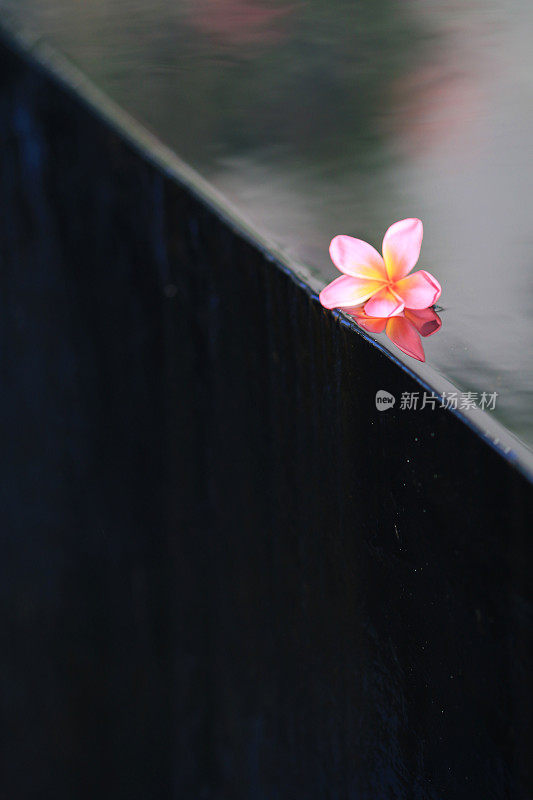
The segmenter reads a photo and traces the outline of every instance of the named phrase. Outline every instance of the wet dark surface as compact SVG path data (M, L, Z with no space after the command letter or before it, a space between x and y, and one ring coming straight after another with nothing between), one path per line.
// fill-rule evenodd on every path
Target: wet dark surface
M0 49L0 273L1 467L0 480L0 703L5 736L0 756L3 791L8 798L214 800L385 800L528 800L531 795L531 485L461 421L443 409L376 411L375 390L386 387L397 396L421 387L396 364L318 303L316 297L131 148L45 75Z
M98 0L0 0L3 17L38 34L64 53L113 98L145 124L229 198L262 235L325 282L335 274L326 250L331 237L338 233L354 234L379 246L385 229L400 217L419 216L426 225L420 266L435 274L443 286L443 330L424 343L428 362L464 390L499 393L494 415L527 442L533 442L532 397L533 227L529 208L533 178L533 68L530 43L533 5L523 0L510 6L499 0L420 2L313 0L183 0Z

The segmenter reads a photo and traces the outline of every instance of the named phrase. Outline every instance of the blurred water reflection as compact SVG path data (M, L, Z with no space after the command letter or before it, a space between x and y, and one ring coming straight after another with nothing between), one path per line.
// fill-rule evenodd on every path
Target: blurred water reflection
M326 250L333 235L344 232L375 243L392 219L415 216L424 220L425 236L419 267L435 273L444 288L441 303L447 308L445 330L425 343L427 361L464 389L499 393L497 414L509 428L533 443L531 354L533 228L528 205L533 178L533 58L530 45L533 5L523 0L510 7L501 0L404 0L150 0L0 0L0 9L14 21L42 33L123 106L150 127L229 198L263 235L326 282L336 275Z
M442 326L442 320L434 308L428 308L421 310L406 309L399 314L388 318L369 317L361 307L346 309L347 313L354 318L358 325L368 332L375 334L385 333L389 340L405 354L419 361L425 361L425 355L421 340L438 332Z

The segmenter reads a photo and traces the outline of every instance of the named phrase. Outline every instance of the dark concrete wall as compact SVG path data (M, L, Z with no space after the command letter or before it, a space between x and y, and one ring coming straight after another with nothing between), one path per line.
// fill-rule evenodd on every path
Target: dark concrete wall
M1 427L0 690L4 734L0 757L2 792L9 798L151 798L417 800L484 800L529 798L531 622L531 485L457 418L443 410L375 412L375 390L416 391L421 387L372 344L317 303L316 297L145 158L40 69L4 46L0 49L0 423Z

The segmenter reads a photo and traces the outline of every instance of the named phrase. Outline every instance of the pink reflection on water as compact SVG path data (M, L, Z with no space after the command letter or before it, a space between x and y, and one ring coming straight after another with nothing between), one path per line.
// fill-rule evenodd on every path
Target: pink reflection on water
M477 0L441 0L440 3L417 3L417 11L421 23L427 22L429 29L438 30L440 34L428 47L425 57L407 74L399 75L391 87L391 113L385 123L398 142L412 155L420 156L436 149L454 148L457 155L472 158L479 150L479 125L486 115L496 77L501 71L501 48L497 46L495 16L483 12Z
M438 332L442 324L441 319L433 307L420 310L412 310L406 309L397 315L387 318L378 318L368 316L362 307L344 309L345 312L352 316L359 326L371 333L380 333L385 332L391 342L397 346L404 353L422 362L426 360L421 337L427 337Z
M190 19L191 24L202 33L209 35L228 45L236 46L250 44L275 44L286 39L286 34L276 23L292 12L296 5L267 7L253 0L195 0Z

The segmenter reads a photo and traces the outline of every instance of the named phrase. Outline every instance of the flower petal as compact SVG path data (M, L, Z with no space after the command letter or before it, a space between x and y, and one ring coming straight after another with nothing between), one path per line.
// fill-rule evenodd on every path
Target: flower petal
M439 316L433 308L425 308L427 309L417 310L405 309L405 317L412 323L421 336L426 337L434 334L441 328L442 322Z
M404 301L394 293L388 285L374 295L365 305L364 310L367 315L373 317L389 317L396 315L404 309Z
M433 305L439 297L441 293L441 288L439 282L429 273L424 270L421 270L400 280L394 284L394 290L404 302L406 308L415 309L424 309Z
M384 330L387 322L387 318L368 317L362 308L347 308L343 310L355 319L358 325L362 327L365 330L372 333L382 333Z
M321 291L319 297L321 303L325 308L346 307L355 306L365 301L382 288L383 283L362 278L359 278L343 275L332 282Z
M388 278L383 259L374 247L362 240L345 235L338 235L332 239L329 250L332 261L341 272L356 277L360 277L386 281Z
M417 218L408 218L395 223L386 231L383 242L383 253L388 275L391 281L398 281L409 273L416 264L419 258L423 235L423 223Z
M424 362L425 356L420 337L415 328L407 318L403 316L397 316L389 319L386 328L386 333L389 338L401 351L418 360Z

